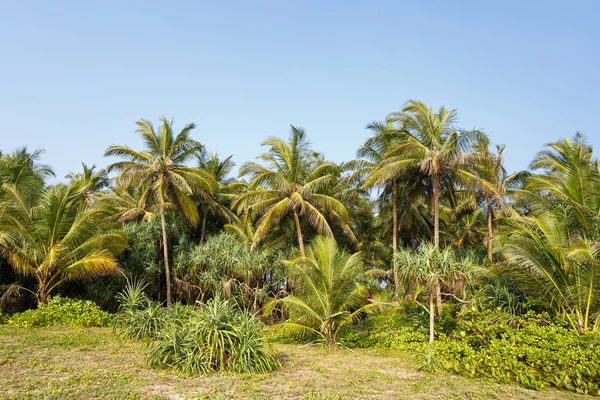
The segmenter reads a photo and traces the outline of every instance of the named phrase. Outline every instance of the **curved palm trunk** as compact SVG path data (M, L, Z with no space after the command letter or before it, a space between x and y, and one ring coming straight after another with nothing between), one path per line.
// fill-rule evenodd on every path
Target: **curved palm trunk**
M296 229L296 233L297 235L300 253L303 258L305 256L303 240L300 223L298 214L296 209L294 209L293 212Z
M166 226L164 212L164 203L160 208L161 223L163 240L163 245L164 257L166 280L166 297L167 307L171 306L171 284L170 269L168 255L167 239Z
M432 290L430 290L429 299L429 341L431 344L434 340L434 323L435 319L434 300L434 294Z
M492 262L492 258L493 236L493 224L492 226L493 216L492 211L491 202L489 198L486 198L487 208L488 208L487 219L488 236L487 241L487 251L488 259L491 263Z
M435 248L439 248L439 199L440 181L440 177L438 173L435 173L433 179L433 198L434 230L434 244Z
M397 233L398 229L397 212L397 185L394 180L392 187L393 199L393 233L392 237L393 253L393 263L394 285L395 293L398 293L399 289L398 267L397 260Z

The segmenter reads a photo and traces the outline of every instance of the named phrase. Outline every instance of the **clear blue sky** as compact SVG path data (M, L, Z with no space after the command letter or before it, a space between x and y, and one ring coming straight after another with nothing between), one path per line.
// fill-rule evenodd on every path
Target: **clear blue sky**
M43 161L52 165L60 178L70 171L80 171L80 161L105 167L111 160L102 157L105 148L114 143L140 147L133 122L141 116L156 122L161 115L175 118L176 129L193 120L198 126L194 137L221 155L233 154L238 164L261 153L260 142L270 135L287 137L290 123L307 129L315 148L336 162L353 158L358 145L368 136L364 125L399 109L409 99L420 99L431 105L459 109L459 127L484 129L496 143L505 143L508 169L524 169L543 144L581 131L600 149L600 130L597 123L600 106L600 2L506 1L439 1L417 2L387 1L191 1L187 2L145 1L21 1L3 2L0 11L0 117L2 121L0 148L8 152L21 145L47 149Z

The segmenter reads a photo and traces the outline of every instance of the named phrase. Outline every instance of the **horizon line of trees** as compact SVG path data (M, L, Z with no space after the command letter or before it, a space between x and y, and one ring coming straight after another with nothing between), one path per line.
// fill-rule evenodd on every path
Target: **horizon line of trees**
M456 127L457 110L433 109L422 102L411 100L399 111L366 126L372 135L357 149L357 159L335 164L312 148L305 130L292 125L288 139L269 138L262 143L266 151L257 157L258 161L241 164L238 178L232 177L233 161L210 152L190 135L196 126L192 123L175 132L172 121L163 116L158 127L143 119L136 121L143 149L111 144L104 155L120 159L103 171L83 164L83 171L67 175L68 182L49 186L46 181L54 172L40 161L43 150L29 151L25 148L0 156L0 305L4 309L35 294L36 302L44 302L55 292L74 293L92 298L110 308L126 277L147 279L154 296L170 305L174 298L193 305L219 294L236 298L242 306L258 313L269 297L282 298L305 289L286 266L286 259L306 258L306 246L320 235L334 239L342 252L359 254L363 271L358 279L372 292L388 290L394 298L428 299L430 318L441 315L444 301L465 302L464 297L501 285L505 294L493 296L492 303L512 311L520 309L524 296L534 296L563 317L580 333L600 328L600 284L596 273L600 258L600 163L582 134L546 145L531 162L529 170L510 174L504 169L503 146L492 146L485 132ZM462 266L481 266L479 273Z

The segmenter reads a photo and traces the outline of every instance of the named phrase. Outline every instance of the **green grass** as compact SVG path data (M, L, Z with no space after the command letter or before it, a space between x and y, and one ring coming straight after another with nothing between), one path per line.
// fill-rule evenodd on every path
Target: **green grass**
M277 345L283 367L281 371L263 375L242 375L230 373L217 373L207 376L187 377L145 367L145 344L120 339L107 328L78 329L62 327L40 328L19 328L0 325L0 398L5 399L229 399L346 399L350 398L403 399L582 399L587 397L559 391L533 391L510 385L497 384L454 376L419 372L412 358L405 353L371 349L352 351L345 350L329 351L320 347L289 345Z

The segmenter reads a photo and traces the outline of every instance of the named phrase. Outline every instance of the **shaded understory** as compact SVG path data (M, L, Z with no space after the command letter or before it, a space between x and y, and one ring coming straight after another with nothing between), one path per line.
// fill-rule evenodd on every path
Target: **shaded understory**
M342 350L330 352L320 347L289 345L277 345L283 367L281 371L264 375L243 375L228 373L218 373L207 376L187 377L145 368L144 345L120 339L107 328L76 329L64 327L42 328L18 328L0 325L0 397L4 399L88 399L92 398L115 399L332 399L359 398L392 399L562 399L592 398L564 392L550 390L537 392L510 385L497 384L454 376L419 372L409 354L377 349Z

